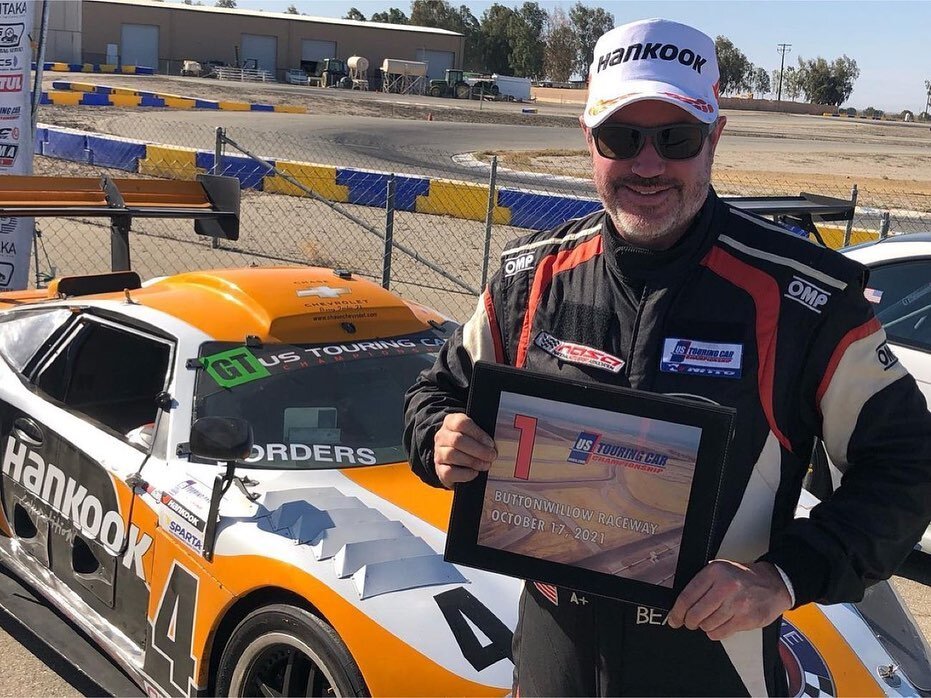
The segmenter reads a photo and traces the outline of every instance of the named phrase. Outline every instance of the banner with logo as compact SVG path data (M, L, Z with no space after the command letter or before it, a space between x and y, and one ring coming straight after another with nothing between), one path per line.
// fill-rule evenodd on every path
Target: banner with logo
M0 175L32 175L33 157L33 135L31 127L30 68L32 53L29 35L33 29L35 2L31 0L0 1ZM33 218L0 217L0 291L22 289L27 287L34 222Z

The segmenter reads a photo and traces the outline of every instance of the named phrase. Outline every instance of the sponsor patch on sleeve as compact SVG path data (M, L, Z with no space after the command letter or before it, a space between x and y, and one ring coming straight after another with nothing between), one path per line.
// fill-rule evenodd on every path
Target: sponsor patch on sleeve
M535 345L558 359L571 363L588 366L605 370L615 373L619 373L623 367L625 362L621 359L598 349L575 343L565 341L557 338L544 331L539 331L534 340Z
M739 378L742 374L742 344L720 343L707 342L681 338L665 338L660 368L663 372L731 378Z

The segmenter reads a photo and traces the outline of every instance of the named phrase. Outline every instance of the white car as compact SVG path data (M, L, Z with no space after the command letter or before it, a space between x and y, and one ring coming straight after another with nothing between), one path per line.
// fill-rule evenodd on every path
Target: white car
M931 407L931 233L919 233L894 236L840 250L843 254L869 267L870 274L865 295L874 305L875 314L887 333L888 341L898 359L914 377ZM813 459L814 470L809 489L823 500L840 481L840 472L830 466L830 482L826 476L826 470L817 471L824 462L823 449L819 446ZM923 535L918 547L924 552L931 555L931 527Z
M291 68L286 71L285 77L287 83L299 85L309 85L309 77L303 69L297 68Z

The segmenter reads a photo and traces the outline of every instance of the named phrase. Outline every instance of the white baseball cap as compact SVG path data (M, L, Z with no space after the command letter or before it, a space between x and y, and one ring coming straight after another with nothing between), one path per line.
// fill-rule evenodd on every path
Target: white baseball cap
M619 26L602 35L597 42L589 75L589 94L583 117L586 127L595 128L624 106L642 100L659 100L678 106L703 122L710 123L717 119L719 72L713 40L702 32L683 24L661 19L647 19Z

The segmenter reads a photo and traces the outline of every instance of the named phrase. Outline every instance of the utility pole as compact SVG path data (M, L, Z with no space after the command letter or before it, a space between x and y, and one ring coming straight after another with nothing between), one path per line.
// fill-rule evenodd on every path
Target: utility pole
M777 51L782 55L779 77L779 81L777 93L777 102L781 101L781 92L783 80L785 54L791 50L791 44L783 43L777 45Z

